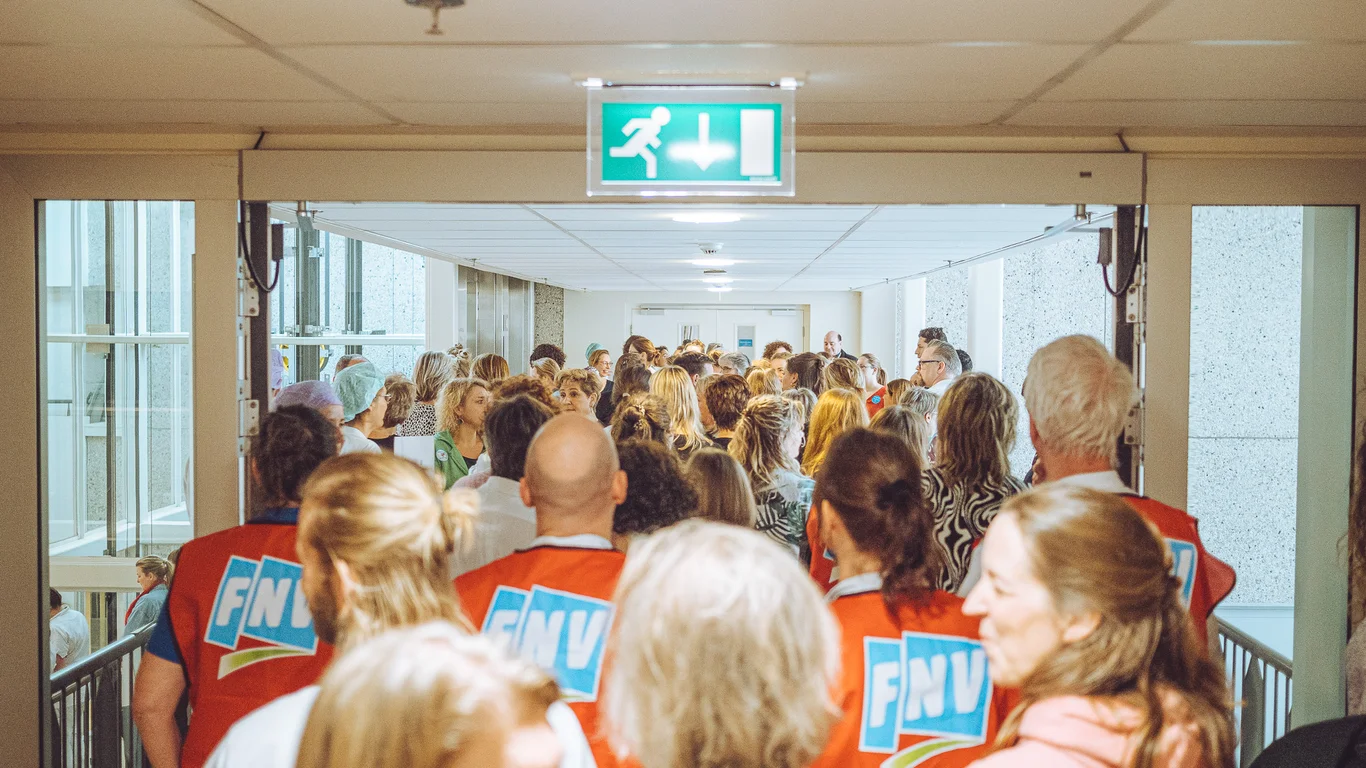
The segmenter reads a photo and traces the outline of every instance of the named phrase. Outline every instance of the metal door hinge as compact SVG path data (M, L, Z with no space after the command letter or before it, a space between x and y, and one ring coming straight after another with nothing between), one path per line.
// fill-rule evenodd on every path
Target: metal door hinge
M1143 442L1143 431L1145 410L1144 397L1140 395L1139 401L1132 406L1126 418L1123 436L1124 444L1130 446L1141 446Z

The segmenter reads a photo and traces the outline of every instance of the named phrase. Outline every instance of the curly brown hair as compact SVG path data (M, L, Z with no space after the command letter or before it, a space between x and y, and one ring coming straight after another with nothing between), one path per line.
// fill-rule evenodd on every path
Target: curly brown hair
M703 394L707 409L719 429L733 430L738 422L743 411L751 396L751 391L745 379L738 374L728 374L709 378Z
M617 449L621 470L627 474L627 495L625 500L616 507L612 530L617 534L645 534L674 524L695 514L698 506L698 495L683 472L683 467L673 451L661 444L650 440L628 439L618 444Z
M553 398L551 389L540 377L526 374L503 379L494 384L491 391L494 401L509 400L519 395L527 395L547 406L553 411L559 411Z

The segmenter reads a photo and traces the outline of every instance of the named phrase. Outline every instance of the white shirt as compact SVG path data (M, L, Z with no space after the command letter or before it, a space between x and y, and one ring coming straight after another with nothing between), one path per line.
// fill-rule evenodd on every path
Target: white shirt
M306 723L320 690L315 684L278 698L244 717L232 726L208 759L205 768L294 768ZM546 718L564 750L560 768L597 768L577 717L564 702L556 702L549 708Z
M1072 475L1051 482L1062 485L1085 488L1098 491L1116 494L1132 494L1133 492L1121 479L1116 471L1112 469L1105 471Z
M536 535L535 509L522 503L518 481L492 475L477 491L479 498L479 513L474 532L472 545L467 551L461 546L452 561L453 577L463 574L530 546Z
M340 452L343 455L353 453L381 453L380 447L359 430L350 426L342 426L341 431L343 442Z
M956 379L956 377L950 377L942 380L927 388L928 391L940 397L944 395L947 389Z
M68 666L91 654L89 627L85 617L64 605L60 612L50 619L50 662L52 670L56 668L56 659L60 656L64 661L64 666Z
M834 585L826 595L825 599L827 603L833 603L838 597L849 596L882 590L883 578L877 572L869 572L845 579Z
M544 546L601 550L611 550L615 548L611 541L599 535L586 533L567 536L539 536L533 539L528 548Z

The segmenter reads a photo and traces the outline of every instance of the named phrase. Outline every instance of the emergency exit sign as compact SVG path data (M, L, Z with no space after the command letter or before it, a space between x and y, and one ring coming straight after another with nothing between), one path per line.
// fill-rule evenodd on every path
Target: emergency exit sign
M794 195L792 174L793 102L791 89L775 88L661 87L590 89L589 152L589 194L682 196L703 195Z

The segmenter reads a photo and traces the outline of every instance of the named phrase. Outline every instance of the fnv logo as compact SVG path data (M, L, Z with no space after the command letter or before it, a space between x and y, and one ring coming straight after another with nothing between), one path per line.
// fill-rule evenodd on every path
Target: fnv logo
M1173 555L1172 573L1181 581L1183 603L1189 610L1198 567L1198 553L1196 547L1193 543L1182 540L1167 538L1166 541Z
M298 564L265 555L258 561L233 555L224 570L211 611L205 642L235 651L221 657L218 675L219 679L252 664L280 657L312 655L316 652L317 642L312 619L301 586L302 567ZM242 637L259 641L269 646L236 650Z
M905 632L900 640L872 637L864 637L864 696L859 748L862 752L896 754L896 759L887 761L898 766L913 766L934 755L956 748L982 744L986 741L992 685L988 675L986 655L979 642L957 637ZM897 753L902 736L934 737L928 741L920 741Z
M554 674L566 698L571 701L597 701L605 647L615 609L610 602L536 585L529 591L504 586L497 589L481 629L482 634L501 639L525 658Z

